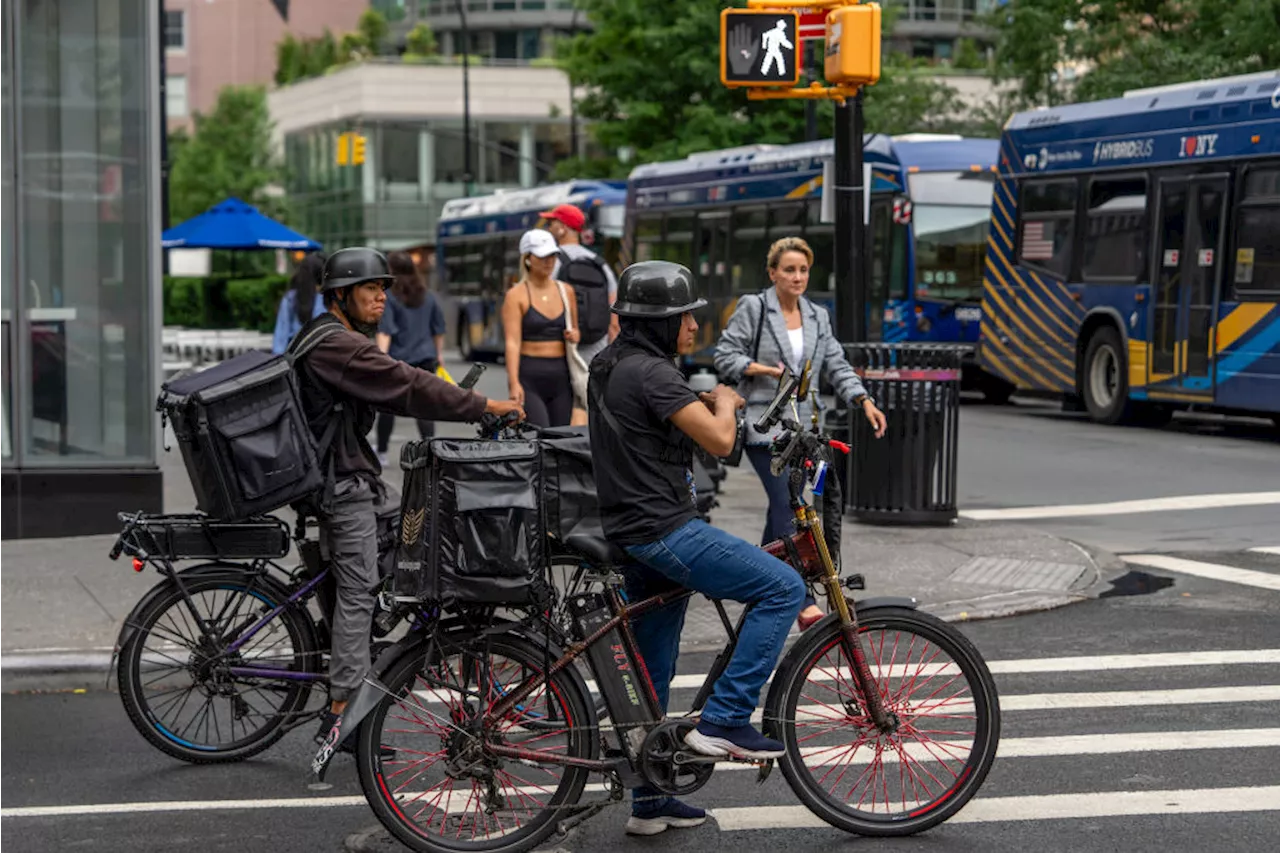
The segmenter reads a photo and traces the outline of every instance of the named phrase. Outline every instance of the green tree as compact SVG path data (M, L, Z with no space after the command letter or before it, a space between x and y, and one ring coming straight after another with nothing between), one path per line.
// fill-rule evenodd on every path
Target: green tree
M296 39L291 33L287 33L285 37L276 45L276 69L274 77L275 83L279 86L287 85L306 76L307 48L306 44Z
M438 47L435 34L426 22L420 22L407 33L405 57L428 57L437 55Z
M578 0L593 29L558 43L557 59L575 85L578 116L592 123L589 130L607 151L631 147L638 162L679 158L693 152L756 143L793 143L805 138L804 104L798 100L749 101L742 91L730 90L720 83L718 46L721 0ZM955 108L955 91L922 74L906 60L885 59L882 81L866 91L867 130L894 133L906 130L944 129ZM831 135L833 106L827 101L818 107L819 133ZM612 175L624 174L629 165L610 160L605 166ZM586 175L588 164L571 163L565 166Z
M953 66L957 69L968 70L979 70L986 67L986 62L974 40L969 38L960 38L956 44Z
M389 32L389 26L386 19L377 9L370 7L363 12L359 19L356 32L368 55L377 56L384 53Z
M271 127L264 88L256 86L229 86L222 89L211 113L194 115L194 134L174 144L171 136L169 195L171 221L176 224L200 213L222 200L233 196L258 207L268 216L278 216L284 213L283 200L270 195L267 189L282 182L282 170L273 156L271 145Z
M307 70L307 76L311 77L323 75L328 69L337 63L339 50L337 41L331 30L326 27L319 38L307 42L309 49L306 66Z

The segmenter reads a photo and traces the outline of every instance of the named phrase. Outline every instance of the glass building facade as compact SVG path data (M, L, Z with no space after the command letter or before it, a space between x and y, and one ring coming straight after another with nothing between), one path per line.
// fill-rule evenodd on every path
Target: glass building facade
M2 270L3 368L3 534L4 538L102 533L118 528L114 513L129 509L160 511L162 499L154 408L159 331L158 304L159 222L157 84L159 5L149 0L42 0L3 4L3 247Z
M288 198L300 231L328 248L367 244L386 251L433 244L440 211L446 201L465 195L466 140L461 119L425 119L416 121L344 120L341 124L319 125L287 134L284 139ZM473 120L471 131L471 167L474 178L473 195L487 194L501 188L530 187L547 182L556 162L571 154L571 129L567 118L536 121ZM357 129L367 139L363 165L338 165L338 135ZM589 155L595 149L584 133L580 143Z

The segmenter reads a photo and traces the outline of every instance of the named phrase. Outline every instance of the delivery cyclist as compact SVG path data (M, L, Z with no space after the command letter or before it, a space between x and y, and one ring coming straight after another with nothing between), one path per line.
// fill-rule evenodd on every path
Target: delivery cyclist
M322 719L317 741L323 741L370 667L370 640L379 573L377 563L379 520L393 519L399 512L399 496L380 478L381 466L366 437L379 410L406 417L433 420L476 421L486 412L500 416L523 410L514 402L488 400L381 352L374 339L386 302L385 290L393 280L385 256L370 248L344 248L330 255L324 266L321 288L326 311L310 321L296 336L294 344L322 326L330 330L297 364L301 397L309 426L323 446L327 429L334 429L329 447L320 461L327 481L319 502L320 541L337 579L337 598L333 620L330 672L330 710Z
M698 725L686 738L686 747L703 755L763 759L782 756L783 744L762 735L749 723L762 687L774 668L790 626L805 599L806 586L794 569L755 546L698 520L691 467L694 443L716 457L730 454L737 434L736 413L745 401L723 384L699 399L674 363L674 356L692 351L697 325L692 312L707 304L696 296L691 271L675 263L650 261L634 264L623 273L613 311L620 317L620 335L592 362L589 392L592 454L604 533L641 565L626 570L628 595L634 600L675 584L715 597L751 604L735 652L705 705ZM686 599L641 616L634 625L637 641L664 713L677 658ZM655 834L671 826L698 826L706 813L646 788L633 791L633 814L626 831L637 834Z

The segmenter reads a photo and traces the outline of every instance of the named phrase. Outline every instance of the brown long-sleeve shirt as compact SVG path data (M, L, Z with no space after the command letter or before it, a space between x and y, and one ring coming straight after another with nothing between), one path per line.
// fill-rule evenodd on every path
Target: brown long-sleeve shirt
M479 420L487 404L486 397L451 384L426 371L394 359L379 350L372 340L354 331L344 330L325 337L305 358L311 373L325 388L315 389L305 370L302 379L304 403L313 432L319 437L331 414L320 407L326 394L353 407L357 435L348 430L340 430L334 441L335 474L340 477L366 471L376 473L381 470L375 458L361 447L378 410L420 419L469 422Z

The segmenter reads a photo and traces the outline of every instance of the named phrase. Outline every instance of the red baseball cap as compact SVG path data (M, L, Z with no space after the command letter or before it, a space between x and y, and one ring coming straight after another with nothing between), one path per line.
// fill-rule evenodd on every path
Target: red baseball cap
M585 225L586 218L584 213L576 206L568 204L562 204L549 211L540 212L540 216L545 219L557 220L575 231L581 231Z

